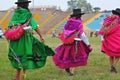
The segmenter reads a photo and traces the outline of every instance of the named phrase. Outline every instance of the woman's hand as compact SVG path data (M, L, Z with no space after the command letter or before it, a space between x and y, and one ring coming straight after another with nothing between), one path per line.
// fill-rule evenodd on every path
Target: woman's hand
M91 45L88 45L88 47L91 47Z
M36 31L39 36L41 41L44 42L45 42L45 41L42 36L40 31L38 27L35 31Z
M41 42L45 43L44 42L46 41L42 38L40 38Z

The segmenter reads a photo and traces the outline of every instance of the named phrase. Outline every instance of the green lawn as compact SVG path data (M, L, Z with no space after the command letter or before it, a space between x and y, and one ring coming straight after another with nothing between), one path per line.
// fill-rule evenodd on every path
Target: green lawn
M46 64L43 68L32 70L28 70L27 73L27 79L25 80L120 80L120 64L117 65L118 74L117 72L117 74L113 74L109 72L110 68L109 63L109 58L104 54L100 52L100 50L101 42L99 36L98 38L89 38L91 45L93 49L94 50L90 53L88 61L88 65L83 67L78 67L76 70L76 71L75 75L71 77L72 76L68 76L68 74L63 70L62 70L55 66L53 62L51 57L48 57L47 60ZM7 49L8 49L7 45L8 45L6 40L4 39L0 39L0 80L13 80L14 74L15 74L15 70L11 65L8 59L7 55L8 51ZM46 42L45 43L53 48L53 49L61 43L59 39L57 38L51 38L50 36L46 36L45 38Z

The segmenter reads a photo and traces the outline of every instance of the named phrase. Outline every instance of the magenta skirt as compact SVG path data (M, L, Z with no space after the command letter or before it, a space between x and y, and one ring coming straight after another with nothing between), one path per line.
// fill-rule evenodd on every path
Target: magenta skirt
M76 45L75 41L73 44L63 44L59 46L55 49L56 53L53 57L53 61L55 64L57 66L62 69L73 67L84 66L88 63L87 62L89 54L92 50L92 48L86 46L83 42L84 41L79 41Z

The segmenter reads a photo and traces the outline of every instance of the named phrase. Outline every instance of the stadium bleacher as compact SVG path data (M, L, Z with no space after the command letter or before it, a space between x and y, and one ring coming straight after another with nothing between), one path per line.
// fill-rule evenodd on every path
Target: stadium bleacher
M47 33L51 34L53 30L54 31L55 30L59 32L59 29L60 31L62 27L63 28L65 24L68 17L71 13L70 11L64 11L53 9L43 10L45 11L38 9L31 9L31 13L32 12L34 17L40 26L40 29L43 34L49 34ZM93 30L99 29L101 25L102 20L106 17L104 16L111 14L109 13L102 13L102 15L92 21L89 21L89 25L87 22L86 25L90 30L92 29ZM92 17L96 15L96 13L87 13L83 15L82 18L83 22L87 21L88 20ZM13 11L11 11L9 15L6 16L6 19L5 19L4 19L3 23L0 24L1 25L5 27L5 25L6 27L13 13ZM0 10L1 15L0 16L0 21L4 18L5 18L5 15L5 13L6 15L8 11L3 11L1 12Z

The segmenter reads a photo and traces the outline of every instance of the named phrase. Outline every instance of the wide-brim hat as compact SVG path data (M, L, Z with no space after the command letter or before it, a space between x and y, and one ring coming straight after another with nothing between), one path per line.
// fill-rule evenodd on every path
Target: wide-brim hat
M117 10L112 10L112 13L116 15L119 15L120 17L120 8L115 9Z
M82 9L73 9L73 11L72 15L82 15L86 13L82 13L81 10Z
M17 4L26 3L30 3L32 1L24 0L17 0L19 1L14 3Z

